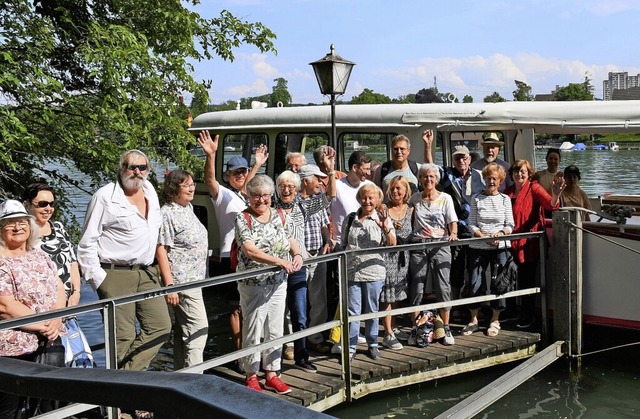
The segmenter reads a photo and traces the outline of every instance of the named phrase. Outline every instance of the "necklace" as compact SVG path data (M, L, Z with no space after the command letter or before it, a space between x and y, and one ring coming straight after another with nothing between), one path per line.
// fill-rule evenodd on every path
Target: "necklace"
M394 207L388 207L389 212L389 216L393 222L395 230L402 228L404 219L406 215L406 213L408 206L407 204L401 204L400 206ZM395 218L392 213L399 213L399 217Z

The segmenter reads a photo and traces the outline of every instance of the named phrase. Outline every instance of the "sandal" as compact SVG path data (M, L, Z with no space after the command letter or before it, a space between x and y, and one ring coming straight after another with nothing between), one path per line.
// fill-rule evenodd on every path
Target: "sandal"
M494 337L498 335L500 330L501 330L500 323L498 320L491 322L489 327L487 330L487 336Z
M474 323L470 323L462 329L461 334L462 335L466 336L470 335L475 332L479 330L479 328L478 324Z
M155 417L154 416L153 412L146 411L140 410L136 410L135 413L135 417L138 419L152 419Z

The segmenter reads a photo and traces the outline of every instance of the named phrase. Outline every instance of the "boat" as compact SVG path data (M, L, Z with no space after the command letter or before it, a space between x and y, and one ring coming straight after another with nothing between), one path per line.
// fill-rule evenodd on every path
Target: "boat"
M607 146L610 151L619 151L619 145L616 143L618 142L611 141L610 143L609 141Z
M640 101L568 102L518 102L484 103L340 105L335 109L337 166L344 171L349 156L354 150L365 149L360 144L368 144L369 153L374 160L389 160L391 139L398 134L406 135L411 141L410 159L422 162L424 149L421 134L426 129L434 129L442 140L441 154L444 165L452 165L452 145L467 138L479 138L483 133L499 131L505 143L502 159L510 161L520 158L527 159L535 168L535 134L585 134L640 133ZM246 144L242 147L244 157L249 159L252 145L265 142L274 161L265 168L267 174L274 178L283 171L285 154L292 151L305 153L308 161L313 161L312 150L304 148L308 145L332 144L331 106L314 106L238 110L204 113L195 118L190 129L195 132L205 129L215 132L222 138L243 138ZM595 243L589 236L581 246L585 320L609 326L622 326L640 329L640 312L637 308L637 273L640 269L640 259L620 251L618 246L605 241ZM627 243L631 248L640 249L640 233L634 228L637 213L628 224L619 224L609 219L603 219L599 222L584 222L584 228L597 230L604 236ZM201 201L193 203L204 207L210 231L218 231L210 201L204 189L199 194ZM220 171L227 156L224 152L217 155L216 169ZM608 208L607 204L594 197L596 211ZM559 148L565 151L573 149L574 144L565 141ZM218 247L217 237L211 237L210 242L215 254Z
M608 149L606 145L602 144L597 144L592 147L592 150L597 150L599 151L606 150Z
M559 148L560 151L573 151L574 145L573 143L566 141L562 143Z
M583 143L576 143L572 148L571 150L574 151L585 151L586 149L586 145Z

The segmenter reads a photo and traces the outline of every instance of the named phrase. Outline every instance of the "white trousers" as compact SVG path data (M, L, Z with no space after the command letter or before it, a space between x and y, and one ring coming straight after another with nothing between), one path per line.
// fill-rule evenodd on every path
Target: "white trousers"
M174 312L176 324L174 332L174 368L176 370L195 365L203 362L203 353L208 337L208 319L204 303L201 289L192 289L194 290L185 291L180 294L180 301L178 305L174 307Z

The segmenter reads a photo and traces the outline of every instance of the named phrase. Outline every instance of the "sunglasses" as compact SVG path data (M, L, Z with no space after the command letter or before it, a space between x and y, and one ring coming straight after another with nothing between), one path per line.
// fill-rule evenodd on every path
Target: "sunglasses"
M135 171L133 170L137 169L141 172L145 171L148 169L148 165L146 164L141 164L137 165L129 164L131 165L127 165L128 170Z
M34 202L32 202L33 205L39 208L45 208L48 206L52 207L50 208L55 208L56 204L56 201L50 201L52 202L44 201L40 201L36 203Z

